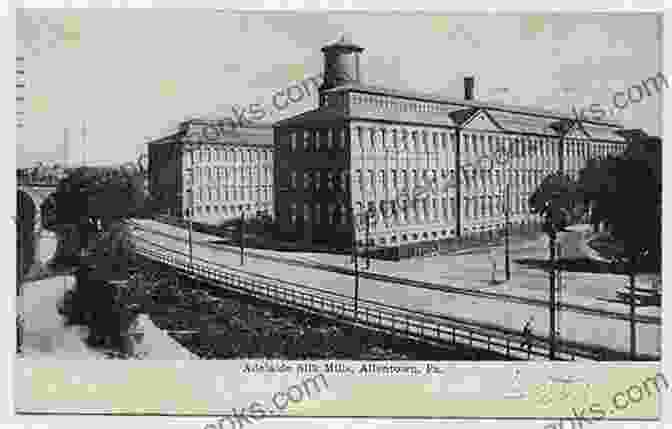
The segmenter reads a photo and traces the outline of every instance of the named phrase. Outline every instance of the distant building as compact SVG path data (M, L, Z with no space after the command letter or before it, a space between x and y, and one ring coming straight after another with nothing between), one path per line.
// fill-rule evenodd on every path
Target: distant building
M193 221L215 224L238 217L243 213L253 215L262 212L272 215L273 199L273 159L272 130L270 126L253 126L235 130L223 130L224 126L216 121L202 120L190 120L182 123L176 133L148 143L148 169L149 191L163 213L178 217L193 216Z
M474 78L465 79L465 99L415 93L366 85L360 81L360 47L344 39L323 48L325 73L317 108L274 124L275 168L275 214L282 234L309 247L315 242L343 248L368 245L400 257L416 254L461 237L494 235L504 227L504 184L511 185L511 221L514 230L536 230L541 220L529 213L528 197L545 176L558 170L575 176L588 158L622 151L625 145L622 137L613 133L622 126L612 122L589 120L578 123L573 116L545 110L480 102L474 99Z

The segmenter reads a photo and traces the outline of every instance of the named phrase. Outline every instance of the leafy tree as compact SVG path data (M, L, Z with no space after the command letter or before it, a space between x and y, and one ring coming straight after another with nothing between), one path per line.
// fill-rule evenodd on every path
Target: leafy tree
M576 182L568 176L561 173L555 173L546 177L534 192L529 199L530 212L538 214L544 217L543 229L554 241L558 232L562 231L573 222L575 222L580 214L581 204L581 196Z
M81 167L72 171L58 183L56 191L44 202L42 209L45 214L44 218L45 228L54 230L67 225L74 225L79 239L78 248L88 248L92 238L102 231L108 230L111 225L125 218L133 217L143 209L145 199L143 188L142 177L125 169L90 167Z
M661 261L662 195L662 159L660 153L660 139L655 138L635 139L622 156L590 161L580 173L579 187L584 200L593 207L591 220L594 225L603 222L607 226L611 236L622 250L619 260L624 263L645 266L650 269L659 270Z
M556 255L556 243L558 233L565 230L577 217L577 207L580 200L580 196L576 182L568 176L561 173L554 173L545 178L529 199L530 212L543 216L543 230L549 236L550 288L550 337L551 341L550 354L550 359L555 359L556 335L555 321L556 301L556 271L554 267Z

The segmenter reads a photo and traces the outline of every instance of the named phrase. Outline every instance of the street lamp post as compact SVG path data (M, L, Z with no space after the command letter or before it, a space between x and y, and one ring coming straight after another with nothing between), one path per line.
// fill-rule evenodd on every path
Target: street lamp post
M377 221L375 211L371 211L368 207L365 212L366 220L366 243L365 247L366 251L366 269L371 269L371 259L370 255L371 251L370 247L370 234L371 222L373 221L374 226L377 226Z
M189 264L190 272L193 268L193 223L194 201L194 153L192 147L187 147L186 150L189 154L190 160L189 168L187 170L189 173L189 178L187 194L189 196L187 221L188 223L188 238L189 260Z
M245 212L241 209L240 227L239 231L240 235L240 266L244 265L245 251Z
M358 254L357 243L357 238L358 222L356 222L356 216L352 207L350 207L350 214L351 222L353 227L352 246L352 252L355 272L354 301L354 319L357 320L358 316L358 306L359 284Z
M508 282L511 278L510 261L510 184L507 182L505 190L505 255L505 271L506 279Z

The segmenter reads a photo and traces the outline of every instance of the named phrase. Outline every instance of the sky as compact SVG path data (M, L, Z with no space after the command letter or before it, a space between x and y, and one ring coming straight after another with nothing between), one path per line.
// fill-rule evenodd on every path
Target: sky
M38 162L59 162L101 164L131 161L146 150L146 142L173 132L180 121L190 117L234 117L232 106L262 105L267 114L262 121L273 122L317 107L316 91L278 112L271 101L274 93L322 71L323 59L320 48L345 34L364 49L360 59L363 83L462 98L464 75L475 75L475 99L570 112L572 105L579 111L593 103L611 107L613 95L662 71L661 24L654 14L462 15L343 13L250 13L196 9L18 9L17 14L17 55L25 56L24 127L17 129L17 167L26 167ZM611 118L620 121L627 128L641 128L652 135L661 135L662 93L630 105ZM64 145L66 127L70 136L67 152ZM82 138L82 124L86 124L86 139Z

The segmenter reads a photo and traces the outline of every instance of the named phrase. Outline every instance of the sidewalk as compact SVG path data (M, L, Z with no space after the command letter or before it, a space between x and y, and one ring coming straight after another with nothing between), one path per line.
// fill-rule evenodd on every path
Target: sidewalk
M528 318L534 314L536 321L533 332L542 336L548 335L548 309L527 305L472 297L453 293L415 288L368 279L360 278L360 298L420 311L431 312L492 323L515 330L521 330ZM240 267L239 253L234 248L215 248L199 243L214 238L198 233L194 233L194 256L202 258L251 273L260 274L327 290L352 297L355 282L351 276L315 269L287 265L282 263L247 257L245 266ZM412 260L403 262L373 261L373 271L437 283L442 282L467 289L484 289L489 278L487 255L465 255L461 256L442 256ZM560 318L560 332L564 339L604 346L623 351L629 350L629 324L625 321L606 319L595 316L563 312ZM565 284L567 289L576 291L579 299L588 300L592 293L609 290L626 280L618 276L575 273L565 273ZM545 273L524 269L512 264L512 281L507 284L508 292L545 298L548 281ZM660 327L640 324L637 328L637 350L642 353L659 354ZM345 266L350 257L342 255L285 253L254 249L255 253L287 257L295 259L309 256L311 260ZM186 253L188 245L182 240L148 232L138 232L139 235L173 249ZM141 221L144 226L186 238L186 231L151 221ZM592 285L598 278L600 285ZM618 310L625 312L624 305Z

